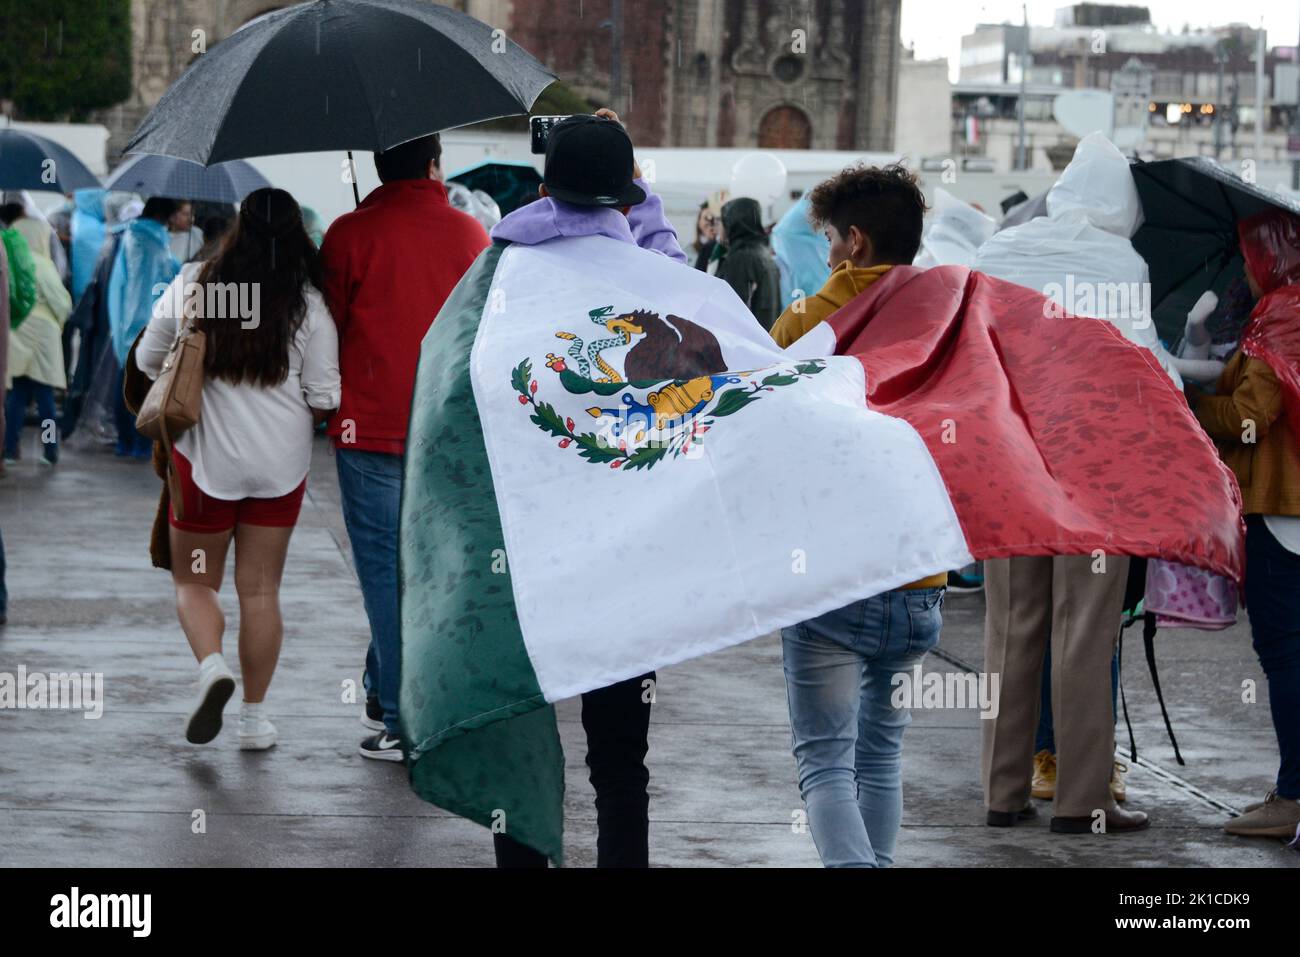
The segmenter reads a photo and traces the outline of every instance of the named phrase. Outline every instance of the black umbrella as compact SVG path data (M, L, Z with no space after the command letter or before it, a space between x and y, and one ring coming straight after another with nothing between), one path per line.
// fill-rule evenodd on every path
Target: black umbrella
M148 197L156 196L182 200L205 201L236 205L254 190L270 186L269 182L251 165L241 160L233 160L206 167L195 162L166 156L138 155L127 158L105 181L105 189L139 194Z
M472 190L481 190L493 198L503 216L538 198L538 187L542 181L542 175L531 164L488 160L464 169L448 177L449 181L462 183Z
M315 0L258 17L196 59L154 107L128 145L126 151L162 154L209 164L234 158L330 150L361 150L377 152L430 133L498 117L526 113L555 76L500 31L465 14L425 0Z
M0 189L13 190L47 191L70 193L82 188L100 188L100 181L74 154L54 141L24 130L5 128L0 130Z
M1231 282L1243 274L1236 227L1238 221L1275 207L1300 216L1300 203L1246 181L1205 156L1132 164L1131 169L1143 208L1144 222L1131 241L1150 268L1153 319L1162 338L1173 344L1181 337L1187 313L1205 290L1214 290L1221 298Z

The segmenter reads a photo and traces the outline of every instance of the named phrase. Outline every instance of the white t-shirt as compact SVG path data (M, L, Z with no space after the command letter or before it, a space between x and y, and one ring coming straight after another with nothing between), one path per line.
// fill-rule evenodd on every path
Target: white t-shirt
M277 386L235 385L211 377L204 382L199 423L176 440L175 447L191 463L193 480L201 490L212 497L227 500L280 497L294 490L304 480L310 466L313 423L311 409L328 410L338 408L340 397L337 330L322 296L310 286L306 293L307 311L290 348L288 377ZM188 264L154 305L153 315L136 353L137 365L151 378L156 378L177 335L177 325L183 311L184 295L180 284L196 282L201 264Z
M1296 554L1300 554L1300 517L1287 516L1264 515L1263 519L1266 526L1270 532L1285 549Z

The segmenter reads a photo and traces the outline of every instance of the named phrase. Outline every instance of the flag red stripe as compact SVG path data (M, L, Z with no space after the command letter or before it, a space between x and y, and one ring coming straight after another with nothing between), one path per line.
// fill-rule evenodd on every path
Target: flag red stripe
M899 265L829 318L839 354L857 357L866 370L868 404L876 411L904 418L919 432L939 468L972 553L978 558L1104 552L1163 558L1204 568L1240 581L1244 566L1244 532L1236 483L1178 392L1148 353L1127 341L1107 322L1084 318L1049 318L1039 293L956 265L924 270Z

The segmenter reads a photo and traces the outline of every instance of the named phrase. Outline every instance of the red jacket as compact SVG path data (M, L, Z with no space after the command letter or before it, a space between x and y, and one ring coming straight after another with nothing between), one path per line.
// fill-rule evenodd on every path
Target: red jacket
M450 206L444 184L433 180L401 180L383 184L369 194L356 210L338 218L329 229L321 247L327 300L338 328L342 393L340 407L328 427L336 447L401 454L404 448L421 341L453 288L481 251L490 244L486 232L476 220Z

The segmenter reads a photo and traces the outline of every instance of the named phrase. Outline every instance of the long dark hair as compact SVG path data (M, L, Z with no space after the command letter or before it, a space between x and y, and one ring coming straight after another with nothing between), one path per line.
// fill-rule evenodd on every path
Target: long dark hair
M197 279L208 301L213 301L213 284L236 284L241 302L247 302L251 288L257 290L255 315L246 318L239 315L205 316L200 308L195 324L207 337L205 364L208 375L236 385L243 383L268 387L283 383L289 374L289 348L305 317L307 284L323 289L317 250L305 231L300 208L288 191L264 187L249 194L213 258L204 264Z

